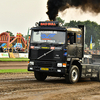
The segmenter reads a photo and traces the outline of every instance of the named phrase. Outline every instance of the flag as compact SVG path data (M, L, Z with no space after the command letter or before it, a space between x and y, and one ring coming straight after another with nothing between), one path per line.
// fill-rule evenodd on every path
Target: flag
M91 36L90 45L90 49L92 49L92 34Z

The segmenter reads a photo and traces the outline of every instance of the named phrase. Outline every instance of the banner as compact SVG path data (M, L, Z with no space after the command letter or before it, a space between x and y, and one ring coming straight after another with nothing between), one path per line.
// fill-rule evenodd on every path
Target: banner
M13 53L9 52L11 53L0 53L0 58L28 58L28 53ZM10 55L10 56L9 57L9 55Z
M9 54L7 53L0 53L0 58L9 58Z
M13 53L13 54L15 58L19 58L19 53Z
M19 53L19 58L28 58L28 53Z

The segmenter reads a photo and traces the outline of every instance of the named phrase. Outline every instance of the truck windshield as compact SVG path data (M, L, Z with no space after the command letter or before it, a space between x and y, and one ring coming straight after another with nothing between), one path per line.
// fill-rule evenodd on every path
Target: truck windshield
M32 35L31 36L31 43L35 42L40 43L45 42L46 43L50 43L61 44L65 44L65 33L67 32L59 31L33 31Z

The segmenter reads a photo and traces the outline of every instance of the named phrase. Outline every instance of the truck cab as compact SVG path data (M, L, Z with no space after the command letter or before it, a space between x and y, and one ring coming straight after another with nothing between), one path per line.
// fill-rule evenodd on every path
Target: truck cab
M69 83L75 83L80 79L78 78L84 77L85 79L87 72L88 71L83 72L83 70L88 70L88 64L84 63L83 64L84 56L84 34L85 32L84 25L78 25L78 27L76 28L71 28L60 26L59 27L59 22L55 21L44 21L46 22L42 22L36 23L36 27L32 27L31 30L31 36L29 50L29 58L30 60L28 66L28 71L34 71L35 78L39 81L44 81L48 75L49 76L64 77L65 77L66 82ZM90 67L92 65L89 65L89 69ZM91 75L90 77L92 77Z
M30 60L28 66L28 71L34 71L35 78L40 81L41 81L45 80L47 76L54 76L61 77L65 77L66 81L72 83L76 83L81 75L82 65L81 67L80 61L82 60L84 49L84 41L83 43L84 37L84 29L83 31L84 26L78 26L78 28L68 28L61 26L59 26L59 23L55 21L46 21L44 22L39 22L37 26L31 28L31 36L29 50L29 58ZM70 81L70 77L72 77L71 79ZM71 71L73 72L70 72Z

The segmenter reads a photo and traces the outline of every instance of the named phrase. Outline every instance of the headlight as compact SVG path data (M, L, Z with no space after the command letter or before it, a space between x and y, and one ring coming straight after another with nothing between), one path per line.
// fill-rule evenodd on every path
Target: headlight
M57 63L57 67L62 67L62 63Z
M34 62L32 61L29 62L30 65L34 65Z

